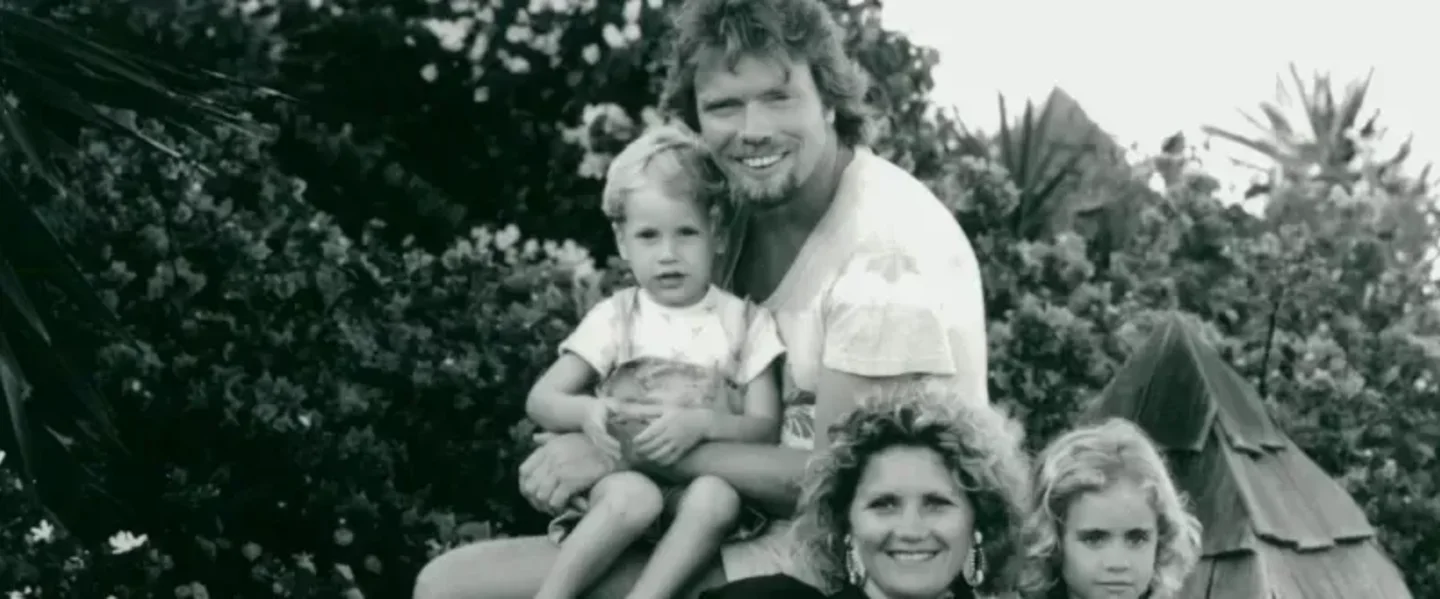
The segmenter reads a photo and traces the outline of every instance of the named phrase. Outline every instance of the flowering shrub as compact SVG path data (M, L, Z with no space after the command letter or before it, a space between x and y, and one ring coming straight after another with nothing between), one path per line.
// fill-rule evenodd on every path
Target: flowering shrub
M119 530L103 543L95 544L80 541L54 525L37 505L20 480L10 470L0 470L0 513L6 514L0 532L0 577L0 591L7 591L10 598L87 596L102 597L128 597L127 589L140 588L155 580L159 572L174 566L169 557L150 546L146 535ZM5 454L0 451L0 466L4 463Z
M111 527L145 543L122 554L49 528L21 491L6 485L7 513L23 514L4 529L5 554L27 556L4 569L0 583L67 595L146 597L163 592L201 596L220 589L248 596L403 596L422 561L445 549L480 537L538 531L541 521L516 494L515 467L529 449L522 401L529 384L553 356L554 346L588 306L622 280L615 268L596 269L587 252L573 245L525 240L515 227L475 229L440 253L382 240L378 222L352 238L304 201L305 185L262 160L264 144L251 139L183 140L204 163L227 165L216 177L127 143L96 135L88 140L84 195L49 199L43 207L107 301L133 329L134 339L104 340L99 375L150 485L147 506ZM1242 372L1266 385L1274 412L1298 443L1344 481L1368 511L1417 592L1430 588L1437 519L1433 448L1440 426L1433 398L1440 319L1428 306L1435 293L1415 276L1415 264L1369 256L1383 231L1366 231L1361 212L1336 213L1323 222L1352 229L1343 237L1319 236L1306 226L1267 224L1202 194L1177 193L1143 207L1135 233L1099 267L1085 237L1071 232L1032 242L1012 239L1003 225L1017 195L1004 170L974 157L957 159L931 182L971 234L986 277L994 396L1024 416L1032 446L1059 432L1136 345L1159 310L1184 309ZM94 467L112 480L137 473L124 464L97 456ZM233 188L259 191L241 203Z
M193 584L246 596L309 596L326 588L401 597L426 556L465 540L522 529L539 521L518 498L515 467L528 448L529 432L522 423L524 394L583 309L605 290L587 252L574 245L523 239L516 227L477 228L439 253L381 241L378 222L354 239L304 201L305 185L262 160L264 143L240 136L217 142L180 138L201 163L223 165L215 177L129 142L95 134L86 140L86 160L79 167L82 195L51 198L42 206L104 299L132 329L132 339L97 340L100 385L114 402L134 460L96 455L91 465L117 489L145 482L130 498L138 511L113 524L146 535L155 555L133 563L130 579L97 572L69 583L102 593ZM68 589L51 572L80 549L43 549L43 575L16 571L13 585ZM167 132L151 127L148 134L165 140ZM37 526L34 514L15 526Z
M1183 310L1212 345L1260 390L1280 427L1357 498L1418 597L1440 592L1436 558L1440 550L1440 494L1435 447L1440 446L1440 407L1433 402L1440 375L1440 303L1428 256L1394 244L1394 228L1374 215L1395 199L1378 195L1326 206L1312 198L1307 219L1257 218L1236 207L1225 207L1205 189L1179 189L1153 197L1136 211L1134 231L1106 257L1107 269L1091 261L1086 239L1067 231L1044 241L1022 241L1006 235L1006 218L1018 195L1002 170L981 159L959 159L947 175L933 182L971 235L984 273L990 330L992 398L1012 405L1024 416L1030 444L1035 448L1068 426L1074 414L1143 340L1159 311ZM1434 210L1418 215L1429 228L1409 231L1411 247L1433 247L1440 233Z

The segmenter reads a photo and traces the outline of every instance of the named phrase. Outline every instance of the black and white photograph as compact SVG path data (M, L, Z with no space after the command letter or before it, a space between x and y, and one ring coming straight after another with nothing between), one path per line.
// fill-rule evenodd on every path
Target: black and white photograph
M1417 3L921 0L0 0L0 597L37 599L1440 599L1440 190L1434 19Z

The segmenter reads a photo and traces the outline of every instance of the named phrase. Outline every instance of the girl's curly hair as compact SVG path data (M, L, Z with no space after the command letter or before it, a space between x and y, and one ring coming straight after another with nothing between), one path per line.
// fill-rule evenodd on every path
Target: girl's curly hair
M983 536L981 548L987 564L986 578L976 591L990 594L1008 589L1013 581L1011 569L1019 525L1029 502L1028 458L1021 446L1023 434L1019 424L988 403L962 396L953 384L931 379L877 385L874 394L861 400L859 407L830 429L830 446L811 460L805 476L793 533L799 553L796 557L823 584L832 587L844 581L845 538L851 527L847 517L862 475L871 457L894 447L928 448L936 452L957 478L975 508L975 527ZM962 576L956 576L956 590L968 588Z
M1074 430L1051 442L1037 460L1033 478L1034 504L1023 527L1020 590L1028 596L1040 597L1064 582L1059 578L1063 560L1061 540L1065 517L1072 502L1084 493L1101 491L1122 480L1135 481L1148 495L1151 506L1157 515L1158 540L1155 572L1148 595L1149 599L1168 599L1176 595L1198 560L1201 546L1201 523L1188 511L1186 501L1175 485L1160 453L1147 435L1129 420L1113 418L1102 423Z

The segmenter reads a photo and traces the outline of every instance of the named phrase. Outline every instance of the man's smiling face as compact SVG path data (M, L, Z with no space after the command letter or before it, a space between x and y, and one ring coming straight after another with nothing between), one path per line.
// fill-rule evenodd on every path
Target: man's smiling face
M704 52L694 77L699 133L726 175L735 200L761 209L778 207L791 201L802 184L811 177L833 135L833 112L824 106L808 63L790 60L782 56L747 55L732 63L720 51Z

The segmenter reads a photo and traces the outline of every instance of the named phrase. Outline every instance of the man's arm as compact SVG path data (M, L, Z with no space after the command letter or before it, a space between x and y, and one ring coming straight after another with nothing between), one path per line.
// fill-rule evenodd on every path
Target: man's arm
M801 481L813 452L784 446L721 442L710 442L699 445L671 467L662 467L652 464L640 464L633 467L652 476L677 482L685 482L704 475L717 476L730 484L743 496L759 503L768 513L782 517L791 517L797 506ZM863 376L827 367L822 368L818 383L814 428L814 451L822 451L829 446L829 428L856 407L856 400L875 386L888 381L911 376L918 372L903 372L890 376Z
M811 452L784 446L726 442L711 442L698 445L671 467L662 467L652 464L639 464L636 468L650 475L677 482L685 482L704 475L719 477L731 485L744 497L758 503L769 513L785 518L794 513L799 494L799 484Z
M862 376L830 368L824 367L821 371L817 387L817 399L815 411L815 445L817 449L828 448L830 441L830 428L846 416L856 407L858 398L863 396L869 389L894 377L872 377Z
M522 494L537 510L548 513L557 513L570 504L573 499L590 488L604 476L619 469L618 461L600 450L582 433L561 433L547 440L520 465L520 485Z
M650 475L678 482L685 482L704 475L717 476L730 484L743 496L759 503L767 512L780 517L792 517L799 497L800 483L813 452L789 447L746 443L710 442L699 445L668 469L647 463L636 467ZM815 417L815 451L828 447L828 428L854 408L856 398L869 386L881 383L888 378L865 377L827 368L822 370L816 395L826 399L817 402Z

